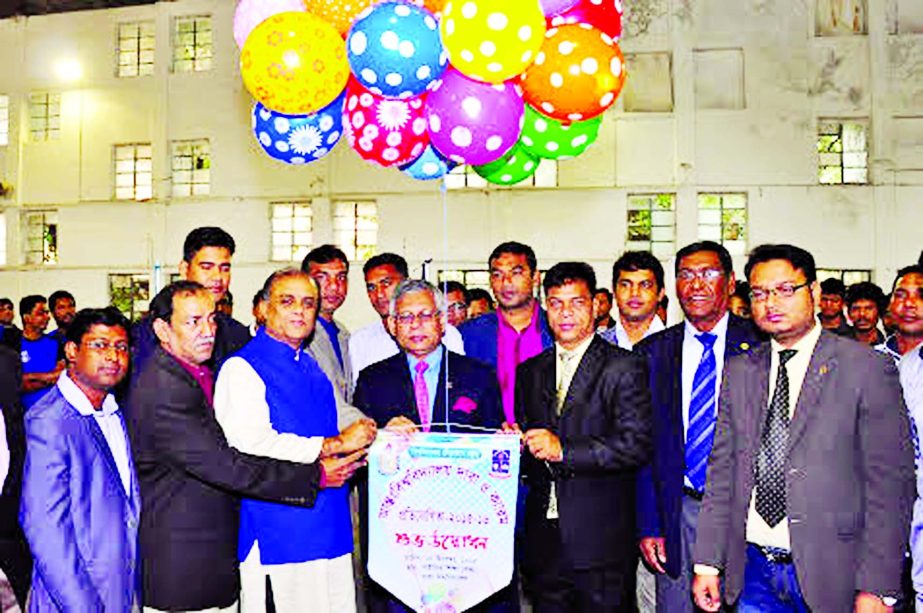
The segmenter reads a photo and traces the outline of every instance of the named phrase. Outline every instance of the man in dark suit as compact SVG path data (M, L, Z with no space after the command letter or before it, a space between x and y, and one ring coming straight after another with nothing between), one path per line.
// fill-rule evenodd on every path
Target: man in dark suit
M643 359L608 343L594 333L593 303L596 281L592 268L584 263L559 263L544 275L548 320L556 345L520 365L516 377L516 413L528 452L523 459L523 473L529 487L526 501L524 554L522 562L526 590L537 613L584 611L626 611L633 606L637 551L634 546L636 473L650 453L651 416L647 372Z
M18 517L21 496L23 463L26 448L22 407L19 402L19 388L21 377L21 367L18 353L0 344L0 411L3 423L0 434L3 438L3 447L7 452L6 472L0 473L0 556L0 569L6 575L21 609L25 610L27 596L31 580L32 560Z
M705 485L705 465L710 449L716 414L721 372L728 358L751 349L759 342L758 333L750 322L728 312L729 299L736 287L730 254L722 245L707 241L688 245L679 251L675 261L676 293L685 317L684 321L646 339L634 348L648 360L653 410L654 452L650 462L640 473L638 491L638 520L642 558L656 574L657 592L657 610L666 613L690 613L694 610L691 595L692 566L691 551L695 540L696 520Z
M693 587L696 604L707 611L719 611L723 599L743 613L808 612L822 613L890 611L901 591L901 575L914 493L913 452L898 373L892 361L867 347L823 330L814 315L820 296L813 256L792 245L764 245L753 250L746 267L755 322L771 336L771 343L729 361L722 388L716 433L708 470L708 486L702 507L694 553L696 575Z
M392 296L388 327L401 349L399 354L365 368L359 375L354 397L354 404L376 422L378 426L414 431L465 431L465 426L498 429L502 421L498 383L493 370L476 360L447 350L442 343L446 322L445 298L437 288L424 280L403 280ZM370 582L369 603L371 611L410 611L381 587ZM363 488L361 505L363 550L367 545L367 512L366 493ZM501 591L486 604L503 599Z
M362 452L340 457L351 451L338 436L324 440L323 460L308 465L243 454L229 446L213 413L213 372L206 366L215 345L215 309L213 296L198 283L183 281L167 286L151 303L151 321L160 344L132 382L129 428L141 492L142 508L139 539L142 558L143 599L145 610L191 611L234 607L239 593L238 559L239 497L244 496L305 507L313 505L319 487L339 487L353 474Z

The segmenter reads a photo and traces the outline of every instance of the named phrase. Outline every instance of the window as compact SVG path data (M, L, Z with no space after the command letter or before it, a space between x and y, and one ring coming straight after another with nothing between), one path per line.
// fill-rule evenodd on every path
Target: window
M9 95L0 95L0 146L7 146L9 143Z
M482 189L488 187L488 182L477 174L472 166L458 165L445 176L446 188L450 190L469 188ZM535 173L530 177L511 187L529 187L550 188L558 186L558 165L556 160L546 159L541 159Z
M123 23L118 25L118 40L117 71L118 77L132 77L150 75L154 73L154 49L155 37L153 20L134 23Z
M675 194L635 194L628 196L627 217L627 240L626 249L649 251L660 259L668 259L674 255L675 249Z
M174 197L184 197L208 195L210 191L210 142L206 139L201 140L174 141L172 147L172 192Z
M37 142L58 139L60 135L60 116L61 98L59 93L32 93L29 97L30 127L32 140Z
M271 204L271 224L272 228L271 247L273 261L296 262L301 262L308 252L312 243L313 218L311 204L303 202Z
M622 97L624 110L628 112L672 112L674 103L673 98L671 60L670 53L646 53L626 54L625 63L632 76L626 81Z
M58 228L57 211L27 211L25 215L25 261L27 265L52 265L57 263L58 259L57 248Z
M115 145L114 150L115 180L115 198L119 200L149 200L152 196L152 153L150 144L130 144L126 145Z
M819 121L817 145L818 155L818 179L821 184L866 184L868 180L868 171L867 124L863 121L844 121L823 119Z
M124 315L132 321L137 321L149 309L150 295L150 274L122 273L108 275L110 305L115 307Z
M815 11L815 32L817 36L832 36L862 34L867 33L867 0L816 0Z
M853 284L860 282L871 281L871 270L853 269L832 269L818 268L816 272L818 281L823 281L829 278L836 278L842 281L847 287Z
M697 109L739 110L745 108L744 65L743 49L716 49L712 50L694 50L695 75L694 86Z
M490 271L485 269L451 269L449 270L440 270L437 275L438 283L441 289L443 283L450 281L456 281L461 283L468 289L481 288L491 292L490 281Z
M173 72L195 72L211 70L212 64L212 28L210 16L176 17L174 24L173 55Z
M0 266L6 266L8 262L7 259L7 241L6 222L6 218L2 211L0 211Z
M335 203L334 214L334 241L344 252L350 261L363 261L374 255L377 244L378 224L378 216L377 203L373 201L340 201Z
M719 242L727 248L731 255L742 255L746 252L747 238L747 195L743 193L712 193L698 195L698 209L699 239Z

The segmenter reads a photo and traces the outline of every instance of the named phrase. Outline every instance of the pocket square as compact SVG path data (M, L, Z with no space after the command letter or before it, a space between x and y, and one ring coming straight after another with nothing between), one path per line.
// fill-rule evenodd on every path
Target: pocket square
M452 411L460 411L464 413L469 414L473 412L477 407L477 405L475 401L465 396L460 396L456 401L452 407Z

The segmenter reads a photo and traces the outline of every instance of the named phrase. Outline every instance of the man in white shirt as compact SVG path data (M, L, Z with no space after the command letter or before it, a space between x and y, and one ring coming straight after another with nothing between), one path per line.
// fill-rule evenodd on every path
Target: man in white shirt
M385 325L389 312L390 300L399 283L410 276L406 260L402 256L392 253L382 253L369 259L363 267L367 293L371 304L379 316L379 320L354 332L349 339L349 352L353 382L354 386L362 369L399 353L400 349ZM443 342L450 351L464 355L464 343L460 334L454 326L447 325Z
M630 251L625 253L614 263L612 271L612 283L618 314L614 319L614 326L600 333L606 340L624 349L630 350L643 339L664 329L664 324L657 315L657 308L664 295L664 270L659 260L651 252L637 251Z

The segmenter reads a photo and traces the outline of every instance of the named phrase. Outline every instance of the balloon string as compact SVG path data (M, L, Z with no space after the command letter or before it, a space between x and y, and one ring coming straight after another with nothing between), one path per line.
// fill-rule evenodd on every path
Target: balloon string
M440 185L443 219L443 249L442 266L445 267L448 261L448 212L447 191L446 176L448 173L448 167L446 172L442 177ZM444 376L444 395L445 393L444 406L446 407L445 420L444 424L448 433L451 433L451 428L448 419L449 395L449 362L450 358L448 350L444 350L443 357L445 361ZM439 269L437 266L437 287L439 284ZM445 285L443 282L442 286L444 289Z

